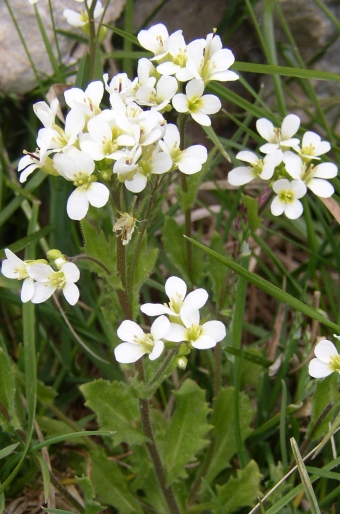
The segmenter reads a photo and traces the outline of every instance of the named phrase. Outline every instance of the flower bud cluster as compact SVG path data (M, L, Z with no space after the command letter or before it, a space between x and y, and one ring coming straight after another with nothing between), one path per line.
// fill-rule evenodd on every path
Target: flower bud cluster
M155 360L161 355L166 345L173 347L173 343L178 343L178 365L185 369L186 357L193 348L200 349L212 348L226 336L225 326L219 321L208 321L201 324L199 309L204 306L208 298L208 293L204 288L197 289L188 294L185 282L180 278L173 276L168 279L165 284L165 291L170 302L163 304L157 304L147 303L141 306L141 311L149 316L158 316L151 326L150 333L146 334L138 324L129 320L124 320L117 330L118 336L123 342L115 348L114 353L117 361L121 363L134 363L143 355L148 354L150 360Z
M181 30L169 35L165 25L159 24L137 34L140 44L155 54L151 60L143 58L138 61L137 77L130 81L125 73L120 73L110 79L106 73L101 81L91 82L84 91L74 86L63 93L69 110L62 128L56 118L59 111L59 103L56 98L48 106L44 101L34 104L34 112L43 125L37 136L37 151L27 153L19 162L20 182L25 182L30 174L38 168L49 174L60 176L74 184L75 188L67 201L67 213L71 219L80 220L86 216L90 205L99 208L104 207L109 199L109 183L123 183L128 190L134 193L141 193L153 177L177 170L188 175L199 172L207 159L207 149L201 145L194 145L183 150L179 131L176 125L166 122L165 114L172 110L189 115L197 122L203 125L211 125L210 115L219 111L221 104L216 95L203 95L205 87L210 80L236 80L238 76L228 69L234 61L232 51L222 48L221 38L214 33L186 45ZM104 87L109 96L110 108L102 108ZM181 92L184 81L186 94Z
M241 151L235 157L246 162L248 166L242 166L235 168L229 172L228 179L229 183L235 186L241 186L256 178L268 181L276 195L271 204L271 211L273 215L277 216L283 213L290 219L295 219L302 215L303 209L300 199L307 193L307 187L319 197L328 198L334 193L334 188L328 180L337 176L337 166L332 163L320 162L320 157L331 149L330 142L322 141L319 135L311 131L306 131L301 140L295 136L300 126L300 118L292 113L285 117L280 128L275 127L268 119L262 118L258 120L256 126L259 133L267 142L260 147L260 151L265 155L260 158L254 153L250 151Z
M79 290L75 283L79 280L80 276L79 270L75 264L67 261L64 255L58 250L50 250L47 254L50 264L44 259L34 260L22 260L18 257L9 249L5 249L6 259L3 261L1 271L4 276L11 279L23 280L21 292L21 299L23 303L30 301L36 304L44 302L48 299L58 290L62 290L64 297L70 305L75 305L79 298Z

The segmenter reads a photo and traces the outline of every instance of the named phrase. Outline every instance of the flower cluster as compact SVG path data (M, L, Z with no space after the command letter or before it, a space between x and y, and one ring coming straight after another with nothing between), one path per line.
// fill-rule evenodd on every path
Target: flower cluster
M143 58L138 61L137 76L131 81L125 73L120 73L110 79L106 73L102 81L93 81L84 91L75 87L68 89L64 94L68 110L63 129L58 121L59 103L56 98L48 106L44 101L34 104L34 112L43 125L37 136L37 151L27 153L19 162L20 182L25 182L30 174L38 168L49 174L60 176L74 184L75 188L67 201L67 213L71 219L80 220L86 216L90 205L99 208L104 207L109 199L109 184L114 187L113 180L123 184L130 192L141 193L153 177L177 170L189 175L200 171L207 158L207 149L201 145L194 145L184 149L177 126L166 122L165 113L172 110L189 115L197 122L203 125L211 125L210 115L217 112L221 106L220 100L214 95L203 95L206 84L212 80L235 80L239 77L228 68L235 61L232 51L222 48L221 38L212 32L204 39L195 40L186 46L181 30L169 35L165 25L159 24L137 34L140 44L155 54L151 60ZM105 89L109 96L110 108L101 108ZM185 81L185 93L180 92Z
M177 354L182 366L186 365L186 356L192 348L201 349L212 348L226 336L225 326L219 321L207 321L201 324L199 309L204 306L208 298L208 293L202 288L195 290L188 294L185 282L180 278L173 276L166 281L165 290L170 302L163 304L154 304L148 303L141 306L141 311L150 316L158 316L151 326L150 333L146 334L138 324L129 320L124 320L117 330L118 336L123 342L115 348L114 353L118 362L125 363L134 363L143 355L148 354L150 360L155 360L160 356L167 344L171 347L177 342L179 350Z
M331 341L325 339L320 341L315 347L314 352L316 357L311 360L309 364L309 374L314 378L322 378L326 377L332 373L336 372L340 373L340 356L335 346ZM333 335L339 340L339 336Z
M259 149L265 156L260 158L255 153L248 151L240 151L235 157L248 164L233 169L229 172L228 179L229 183L236 186L243 185L256 178L268 181L276 195L271 204L271 211L273 215L277 216L283 213L290 219L296 219L303 213L303 207L300 200L306 193L308 188L319 197L326 198L330 197L334 191L332 184L327 179L334 178L337 174L337 168L335 164L326 162L320 163L320 157L331 149L329 142L321 140L320 136L313 132L309 131L304 134L301 141L295 136L300 126L300 120L298 116L291 114L285 117L280 128L274 127L272 122L264 118L257 120L256 126L259 133L266 142Z
M70 305L75 305L79 298L79 292L78 288L75 284L80 278L79 270L75 264L67 261L59 250L50 250L47 255L50 262L49 265L45 259L23 261L19 258L9 249L5 249L6 259L3 261L1 271L4 276L11 279L23 280L21 292L21 299L24 303L30 301L36 304L44 302L48 299L58 290L62 290L64 297Z

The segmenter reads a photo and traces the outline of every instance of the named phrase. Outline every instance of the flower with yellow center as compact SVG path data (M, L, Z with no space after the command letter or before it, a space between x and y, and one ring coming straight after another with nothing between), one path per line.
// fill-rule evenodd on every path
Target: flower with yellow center
M209 94L203 96L204 88L204 83L202 80L194 79L189 81L186 87L186 94L180 93L175 95L172 100L173 107L177 112L190 114L195 121L200 124L206 126L212 125L209 115L216 113L221 109L221 102L217 96Z
M74 263L66 262L60 267L59 271L54 271L52 267L46 264L33 264L30 269L30 276L36 281L34 285L34 293L31 299L32 303L42 303L48 299L58 290L62 290L64 297L70 305L75 305L79 298L79 290L75 283L80 279L80 271Z
M314 353L316 357L311 360L309 364L309 374L314 378L322 378L326 377L332 373L336 372L340 373L340 356L335 346L331 341L327 340L322 340L315 346Z
M274 216L278 216L284 213L289 219L297 219L303 213L303 206L299 199L305 195L307 191L307 187L302 180L296 180L290 181L286 179L282 179L275 181L272 187L277 196L274 199L271 204L271 211Z

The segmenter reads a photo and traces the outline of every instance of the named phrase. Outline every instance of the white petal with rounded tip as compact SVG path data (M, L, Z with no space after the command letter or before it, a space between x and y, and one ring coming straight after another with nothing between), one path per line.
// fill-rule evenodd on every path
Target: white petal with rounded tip
M156 359L160 356L164 349L164 342L160 340L159 340L157 341L156 341L155 345L152 351L149 355L149 359L152 360L152 361Z
M42 264L37 263L39 264L32 264L30 267L30 277L37 281L38 282L46 282L49 280L49 276L54 273L54 271L50 265L40 263Z
M89 206L89 202L87 196L87 191L80 188L78 188L73 191L68 199L67 204L67 213L71 220L79 220L83 219L86 215L88 211Z
M246 151L241 151L236 154L236 158L239 160L241 160L247 162L251 164L256 165L259 159L256 154L250 151L244 150Z
M109 190L105 185L98 182L93 182L87 190L87 198L90 204L96 208L100 208L104 206L108 202L109 198Z
M282 140L289 140L298 130L300 126L300 118L293 114L289 114L291 115L286 116L283 121L282 123L281 132ZM296 144L300 143L298 141Z
M145 336L144 332L138 324L130 320L124 320L118 328L117 333L118 337L122 340L124 341L128 341L132 342L135 338L138 339L142 338Z
M174 342L181 342L186 340L186 330L183 326L176 323L170 323L169 331L168 331L166 339L169 341Z
M188 101L186 95L182 93L179 93L174 96L172 100L172 104L174 108L177 112L183 113L188 112L189 108L188 107Z
M316 178L312 179L308 181L308 186L314 194L322 198L328 198L332 196L334 192L334 188L332 184L325 180Z
M309 374L314 378L323 378L330 375L332 371L329 367L329 365L320 361L319 359L315 358L310 361L309 366Z
M204 84L202 80L192 79L194 80L189 81L186 87L186 94L189 99L190 99L194 97L200 97L203 95L204 89ZM213 96L215 95L210 95Z
M123 342L117 346L114 350L114 354L117 361L121 363L134 363L145 354L148 352L145 347L141 345L127 342Z
M49 299L56 290L56 287L43 283L36 282L34 285L34 293L31 299L32 303L36 304L41 303Z
M314 177L326 179L330 179L336 177L338 172L337 167L334 163L321 163L314 168Z
M290 219L296 219L300 217L303 211L303 206L302 204L298 199L291 204L286 205L285 209L284 210L286 216Z
M205 335L202 335L195 341L191 343L194 348L199 349L207 349L212 348L216 346L217 342L215 339Z
M267 141L272 143L275 142L275 136L274 127L273 123L269 120L265 118L262 118L257 120L256 125L257 130L261 136L262 137Z
M190 113L192 117L195 121L201 125L206 126L210 126L211 124L211 120L208 115L204 114L204 113L200 111L198 112L192 112Z
M321 340L316 346L314 350L314 353L317 358L324 363L328 364L331 356L335 356L339 354L335 346L331 341L327 340Z
M202 100L203 104L201 108L201 111L206 114L213 114L218 112L221 108L221 102L217 96L209 94L202 96Z
M173 315L173 313L170 308L164 305L160 304L158 304L146 303L141 306L140 309L143 313L149 316L156 316L165 314L172 315Z
M178 297L178 294L183 300L185 296L187 291L187 286L185 282L181 278L174 276L168 278L165 284L165 291L169 299Z
M74 263L66 262L61 266L60 271L62 271L65 275L67 281L74 282L78 281L80 277L80 272L78 268Z
M180 314L182 320L184 324L187 328L191 326L192 325L199 325L200 317L199 311L197 310L193 310L188 306L186 305L182 307Z
M219 321L208 321L202 325L202 327L204 335L213 338L216 342L220 342L226 335L226 329L223 323Z
M283 213L285 208L285 204L284 203L280 201L278 197L275 197L271 204L271 212L274 216L278 216L282 214Z
M79 299L79 290L77 286L74 283L70 282L71 283L66 283L62 290L65 298L70 305L75 305Z
M153 323L151 327L150 332L154 339L154 340L158 340L161 339L166 336L167 333L170 327L170 322L168 318L167 318L163 315L156 319Z
M208 294L206 290L202 288L200 288L193 291L187 295L184 301L183 306L182 308L186 307L197 310L203 307L208 299Z
M131 181L126 179L124 183L126 188L130 191L134 193L138 193L144 190L147 184L147 178L143 175L139 173L137 173L133 178Z
M234 186L240 186L248 183L257 177L254 172L254 171L251 167L241 166L236 168L235 168L230 171L227 178L229 183Z
M275 143L266 143L260 147L260 151L265 154L270 154L278 150L279 148L279 144Z
M21 292L21 300L24 304L25 303L30 300L33 296L34 292L34 282L32 278L26 278L23 282Z

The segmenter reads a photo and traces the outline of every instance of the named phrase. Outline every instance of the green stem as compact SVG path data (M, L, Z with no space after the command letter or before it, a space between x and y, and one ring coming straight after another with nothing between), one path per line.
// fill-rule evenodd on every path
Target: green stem
M103 268L106 273L111 274L110 270L98 259L94 257L90 256L86 254L80 254L73 257L67 259L71 262L75 262L79 260L88 260L94 262Z
M178 114L178 126L180 137L180 150L185 150L185 126L188 116L184 114ZM189 241L186 239L186 249L188 268L188 274L192 286L193 284L193 268L192 247ZM187 237L191 237L191 209L189 208L184 211L185 221L185 234ZM188 191L187 178L185 174L181 173L181 181L182 191L187 194Z
M95 33L94 12L97 0L93 0L91 6L87 8L87 3L85 2L88 14L89 24L89 52L90 62L89 79L90 83L93 79L94 73L95 59L97 43Z
M145 218L141 226L133 256L132 257L129 273L128 284L128 292L130 299L132 299L133 293L133 283L135 270L139 254L143 239L144 234L146 230L149 219L154 202L155 194L160 184L159 179L157 175L154 186L152 189L146 213L145 214Z

